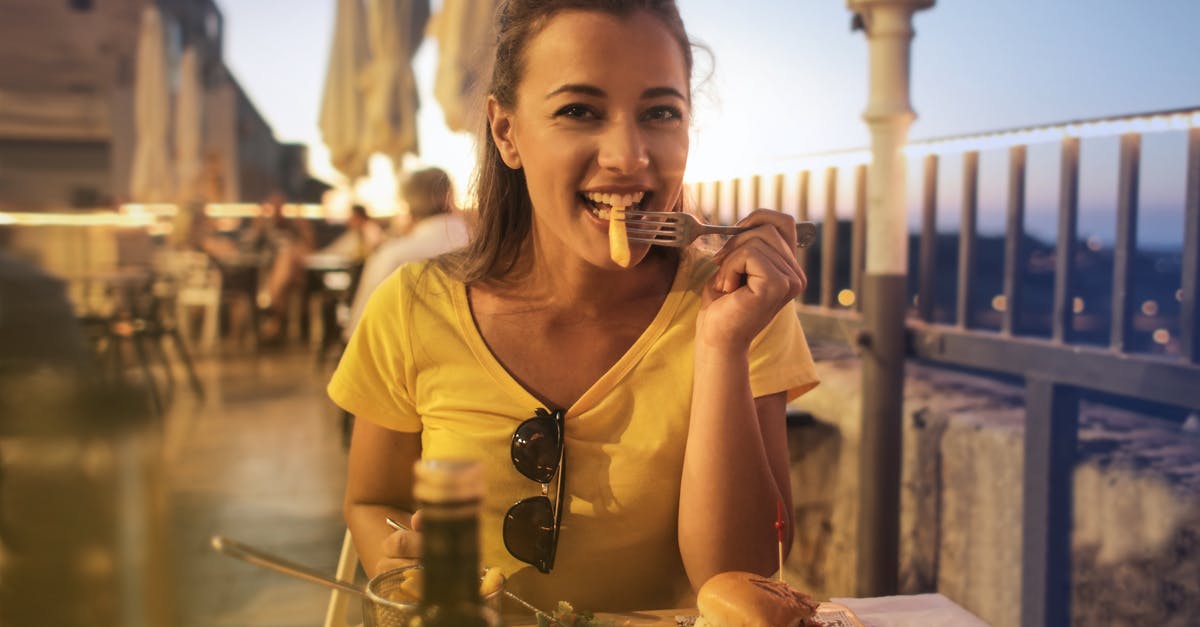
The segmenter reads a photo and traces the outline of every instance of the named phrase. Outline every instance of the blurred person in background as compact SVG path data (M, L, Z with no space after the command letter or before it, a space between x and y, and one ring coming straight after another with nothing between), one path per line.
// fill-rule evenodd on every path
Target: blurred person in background
M440 168L433 167L415 172L401 185L401 195L409 210L409 222L399 229L396 237L385 242L367 259L350 310L350 320L345 332L347 339L360 318L370 295L383 280L400 266L411 261L427 259L464 246L468 240L468 227L464 218L454 203L454 188L448 174Z
M283 213L284 196L274 192L261 206L261 213L242 234L241 241L242 253L258 257L261 278L257 304L263 314L259 340L270 342L280 339L289 296L302 289L305 270L305 259L313 250L315 237L311 225L302 218L288 218Z
M351 214L347 222L345 231L326 246L319 250L316 254L337 256L355 264L362 263L377 249L384 239L384 229L375 221L370 218L365 207L356 203L351 209Z

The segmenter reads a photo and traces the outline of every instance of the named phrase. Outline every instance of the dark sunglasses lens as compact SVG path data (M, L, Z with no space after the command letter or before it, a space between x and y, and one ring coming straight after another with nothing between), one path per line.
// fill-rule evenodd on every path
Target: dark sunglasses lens
M543 495L525 499L512 506L506 514L503 527L503 537L507 550L517 559L535 566L543 573L549 573L553 565L554 549L554 523L551 501Z
M562 444L556 420L552 415L539 415L520 424L514 433L511 446L511 457L515 466L524 476L539 483L549 483L557 470Z

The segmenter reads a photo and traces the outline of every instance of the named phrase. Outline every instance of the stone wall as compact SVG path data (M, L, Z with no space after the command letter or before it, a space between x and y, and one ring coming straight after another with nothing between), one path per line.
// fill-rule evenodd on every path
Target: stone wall
M993 625L1019 625L1024 412L1022 387L909 363L904 406L900 592L939 591ZM1073 538L1073 622L1078 625L1200 625L1200 433L1177 424L1085 402L1080 433L1080 460L1075 473L1075 520ZM795 403L792 409L814 417L789 429L797 529L785 576L821 597L854 595L861 372L858 358L846 348L815 346L822 385Z

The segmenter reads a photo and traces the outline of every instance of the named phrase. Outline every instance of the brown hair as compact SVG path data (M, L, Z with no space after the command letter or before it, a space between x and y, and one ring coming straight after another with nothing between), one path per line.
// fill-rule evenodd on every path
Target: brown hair
M466 248L438 259L439 265L446 271L465 283L504 279L521 270L522 252L532 227L532 208L523 170L511 170L503 161L491 133L490 125L485 121L478 140L479 152L473 183L478 212L470 243ZM523 77L523 53L529 42L556 13L568 10L598 11L624 17L643 10L661 20L679 44L683 53L687 74L691 75L693 63L692 46L674 0L505 0L496 12L497 35L490 82L486 92L508 110L516 106L516 91Z
M401 186L401 193L409 207L410 214L414 221L449 212L453 209L453 186L448 174L440 168L432 167L414 172Z

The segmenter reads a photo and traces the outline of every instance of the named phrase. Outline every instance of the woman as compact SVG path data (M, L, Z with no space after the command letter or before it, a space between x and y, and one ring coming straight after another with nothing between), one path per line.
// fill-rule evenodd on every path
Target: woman
M328 389L337 403L359 417L350 452L346 516L368 574L414 561L420 554L420 514L412 515L412 462L420 456L467 456L483 460L488 472L488 495L481 518L484 563L504 569L511 590L546 608L563 599L589 610L616 610L678 606L713 573L736 569L768 573L776 570L776 504L782 502L788 539L791 507L785 425L785 403L816 384L811 358L790 303L806 283L795 257L794 221L778 212L758 211L741 221L754 229L730 239L712 259L693 251L633 245L628 269L611 260L605 210L615 194L647 211L681 211L682 177L689 147L691 48L674 2L667 0L509 0L502 9L477 182L479 217L474 239L464 252L400 269L377 289ZM417 531L391 532L384 516L412 522Z

